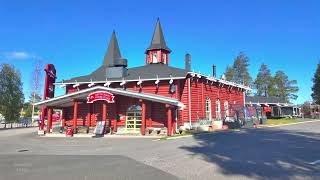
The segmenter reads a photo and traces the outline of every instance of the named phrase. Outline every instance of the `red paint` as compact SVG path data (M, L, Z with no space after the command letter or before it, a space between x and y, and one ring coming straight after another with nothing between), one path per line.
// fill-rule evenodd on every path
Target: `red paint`
M72 137L73 135L72 128L69 128L69 126L66 130L66 137Z
M105 121L106 121L107 115L107 106L106 102L103 102L102 109L102 120Z
M147 112L148 116L148 127L152 127L152 112L151 111L152 103L148 102L147 105L148 106L147 110L148 114Z
M47 126L46 133L51 133L52 123L52 108L50 107L46 109L48 109L47 112L48 110L47 115L48 116L47 119L48 117L47 122Z
M44 123L46 111L47 109L44 107L42 107L41 120L40 126L40 130L44 130Z
M168 107L167 110L167 122L168 120L167 124L168 128L167 129L167 135L170 136L172 135L172 112L171 107Z
M173 134L176 134L176 121L175 117L176 115L176 111L174 110L172 114L173 114L175 115L171 118L173 118L172 121L172 130Z
M219 97L220 101L221 114L223 117L224 101L227 100L230 108L234 102L240 106L244 105L243 98L243 92L237 88L228 89L228 86L219 87L219 83L215 82L211 84L211 82L207 83L205 79L197 79L195 76L192 80L189 78L178 80L174 80L174 85L178 86L175 93L168 92L170 87L169 80L164 80L160 81L158 88L155 86L154 81L143 81L141 88L136 86L136 82L126 82L126 89L131 90L140 91L144 93L149 93L179 99L185 106L184 110L179 110L178 119L178 128L186 123L189 123L190 117L192 122L197 122L199 118L205 118L205 100L208 96L211 100L212 119L216 118L215 109L215 102ZM110 120L114 132L116 132L118 126L125 126L126 118L126 113L129 106L141 104L137 98L118 95L114 99L115 103L109 104L106 111L108 116L105 118ZM168 127L167 110L164 104L144 100L146 104L146 126L151 127ZM103 106L103 101L95 101L94 103L90 103L94 109L90 112L91 118L91 124L88 126L95 126L96 121L104 119ZM90 110L86 103L78 104L78 119L82 120L86 118ZM66 124L73 124L73 107L66 108ZM190 104L188 97L188 81L191 81L190 90ZM112 83L111 88L117 88L122 87L117 83ZM73 85L68 85L67 88L70 92L76 89L71 86ZM89 87L86 85L80 85L78 89L85 89ZM172 129L174 125L174 120L171 120ZM117 121L117 114L121 118ZM96 84L102 86L104 84ZM191 112L189 113L189 107Z
M141 132L142 135L145 135L146 119L146 105L144 101L142 101L142 112L140 113L142 113Z
M113 119L113 132L117 132L117 122L118 120L117 119L119 115L119 108L120 104L116 103L114 107L115 107L115 115ZM117 102L121 102L118 100L117 98Z
M89 128L91 125L91 114L92 109L91 105L93 104L87 104L87 127Z
M78 102L76 101L74 101L74 107L73 122L73 131L74 129L73 133L76 134L77 132L77 120L78 106Z
M169 64L169 56L170 52L166 50L162 49L151 49L153 50L148 50L146 53L146 64L159 63L165 64ZM157 62L153 62L153 54L157 54Z
M53 64L47 64L44 70L46 75L45 76L44 91L43 100L44 100L55 97L54 96L54 85L56 77L56 70ZM40 128L42 130L44 129L44 125L45 115L46 108L44 107L42 107L41 121Z
M114 95L112 93L104 91L95 91L97 92L90 93L87 97L87 103L94 103L96 101L100 100L105 101L109 103L114 103Z

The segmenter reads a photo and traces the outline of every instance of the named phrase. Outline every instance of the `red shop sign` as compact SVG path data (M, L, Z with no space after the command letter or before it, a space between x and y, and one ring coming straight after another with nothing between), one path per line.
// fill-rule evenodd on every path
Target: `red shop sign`
M95 91L97 92L90 93L87 97L87 103L92 103L99 100L107 101L109 103L114 103L114 95L112 93L104 91Z

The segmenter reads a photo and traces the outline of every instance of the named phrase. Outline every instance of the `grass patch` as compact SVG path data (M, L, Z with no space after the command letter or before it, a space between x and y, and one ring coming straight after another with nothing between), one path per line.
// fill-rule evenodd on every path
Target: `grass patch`
M312 119L304 118L306 119L300 118L282 118L280 119L268 119L266 123L266 125L277 125L288 124L302 122L315 120L316 119Z

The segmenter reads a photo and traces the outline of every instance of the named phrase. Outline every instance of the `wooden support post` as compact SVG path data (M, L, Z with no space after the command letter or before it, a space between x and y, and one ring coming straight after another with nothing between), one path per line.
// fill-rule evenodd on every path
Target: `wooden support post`
M47 115L48 117L47 122L47 126L46 133L51 133L52 123L52 109L53 108L49 107L47 109Z
M147 111L145 112L148 112L148 127L152 127L152 102L149 102L147 107Z
M141 134L144 135L145 135L146 120L146 105L145 101L142 101L142 115L141 130Z
M167 131L167 135L170 136L172 135L172 111L170 105L167 105L167 120L168 118L167 122L168 120L167 124L168 126Z
M115 107L114 105L115 109L115 113L116 111L113 124L113 131L114 133L117 132L117 119L119 116L118 108L119 110L118 106L119 106L117 102L118 102L118 98L116 96L115 101Z
M177 122L178 118L177 120L177 112L178 112L176 108L174 108L173 114L174 114L173 118L172 127L173 134L176 134Z
M103 101L102 108L102 120L105 121L106 121L107 115L107 102L105 101Z
M65 126L65 117L66 119L65 112L65 108L63 108L62 110L62 114L61 125L63 129Z
M88 108L87 116L87 120L86 124L87 128L87 132L89 133L89 129L91 125L91 111L92 107L91 109L91 103L87 103L87 110Z
M74 112L73 117L73 131L74 129L73 133L76 134L77 132L77 120L78 106L78 102L76 101L74 101L74 110L73 114Z
M41 119L40 130L44 131L42 130L44 130L45 119L45 115L46 107L42 107Z

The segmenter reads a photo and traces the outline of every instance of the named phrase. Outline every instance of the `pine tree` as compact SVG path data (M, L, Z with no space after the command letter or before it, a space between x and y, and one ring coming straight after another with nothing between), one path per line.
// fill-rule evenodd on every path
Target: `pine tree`
M297 81L295 80L289 80L287 75L282 71L277 71L273 79L275 91L270 94L272 96L276 96L286 102L290 102L290 100L294 100L297 99L298 96L295 94L297 93L299 89L296 84L297 84Z
M227 69L225 73L226 79L226 80L231 81L232 81L239 84L243 84L247 86L250 86L252 82L252 79L248 71L249 63L249 58L242 52L240 52L238 56L235 59L232 67L227 67Z
M312 94L313 95L311 95L314 101L318 104L320 104L320 63L318 63L316 71L314 75L313 81Z
M20 72L15 69L14 66L7 64L1 64L0 67L0 113L5 117L6 123L18 122L20 115L20 111L23 105L24 100L24 96L22 90L22 84L21 79Z
M226 71L224 74L225 74L225 77L227 81L234 81L235 71L235 69L233 67L227 66Z
M259 72L254 83L256 90L256 95L261 96L269 96L274 91L273 88L273 79L269 69L268 69L267 65L263 63L260 68L259 71Z

